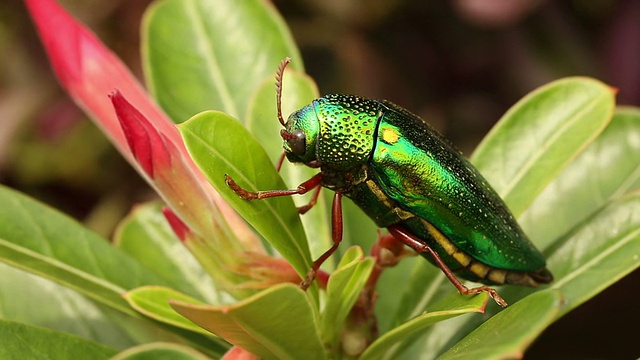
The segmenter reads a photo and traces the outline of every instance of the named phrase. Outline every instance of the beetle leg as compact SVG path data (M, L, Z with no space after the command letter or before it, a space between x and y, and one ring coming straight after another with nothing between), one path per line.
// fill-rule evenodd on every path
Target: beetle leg
M343 223L341 199L342 199L342 191L337 190L334 196L332 206L332 235L333 245L318 258L314 261L310 270L307 275L306 279L301 283L300 287L304 290L308 288L315 277L317 272L320 267L337 249L343 237Z
M324 173L319 173L308 180L299 185L297 189L287 190L271 190L252 192L240 187L229 175L225 174L225 182L232 190L242 198L246 200L258 200L272 197L287 196L306 193L312 189L321 185L321 181L324 176Z
M276 165L276 169L279 173L281 169L281 168L286 157L286 152L283 151L279 158L277 163Z
M502 307L508 306L507 302L492 288L485 285L470 289L463 284L453 273L436 252L429 246L402 227L397 225L392 225L387 228L396 238L419 253L427 252L431 255L438 266L449 280L458 290L462 294L468 295L471 294L477 294L482 292L486 292L493 298L496 303Z
M318 184L314 193L313 194L311 199L308 204L304 205L305 206L298 207L298 210L299 214L304 214L312 208L317 202L322 187Z

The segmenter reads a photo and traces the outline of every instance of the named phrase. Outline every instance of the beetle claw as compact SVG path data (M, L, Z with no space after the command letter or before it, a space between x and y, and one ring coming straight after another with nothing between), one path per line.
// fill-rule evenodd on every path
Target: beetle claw
M507 308L508 304L496 291L496 290L490 287L482 285L478 287L464 290L460 290L461 293L467 295L478 294L484 292L488 293L488 294L497 304L503 308Z
M259 198L258 193L252 192L245 189L239 186L232 178L232 177L227 174L225 174L225 182L237 195L246 200L254 200Z

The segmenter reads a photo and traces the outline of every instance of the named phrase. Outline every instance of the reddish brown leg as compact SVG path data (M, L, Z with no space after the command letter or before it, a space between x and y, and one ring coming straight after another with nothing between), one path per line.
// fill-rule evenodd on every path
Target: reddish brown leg
M308 288L315 277L317 272L320 267L337 249L343 237L343 223L341 201L342 195L342 191L336 191L333 199L332 208L332 235L333 245L315 261L314 261L310 270L307 275L306 279L301 283L300 287L304 290Z
M314 176L297 187L297 189L289 190L272 190L252 192L242 188L228 175L225 175L225 180L228 186L242 198L248 200L258 200L272 197L287 196L306 193L312 189L320 186L323 177L323 173L319 173Z
M279 173L280 171L282 166L285 158L286 158L286 152L283 151L279 158L277 163L276 165L276 169Z
M319 184L315 190L309 203L305 205L298 208L299 215L300 214L304 214L309 211L312 207L316 205L318 198L322 188Z
M485 285L469 289L458 279L435 251L425 243L421 241L412 234L402 227L397 225L393 225L387 228L393 236L419 253L428 252L432 257L448 279L458 290L462 294L468 295L473 294L477 294L482 292L486 292L493 298L496 303L502 307L508 306L507 302L492 288Z

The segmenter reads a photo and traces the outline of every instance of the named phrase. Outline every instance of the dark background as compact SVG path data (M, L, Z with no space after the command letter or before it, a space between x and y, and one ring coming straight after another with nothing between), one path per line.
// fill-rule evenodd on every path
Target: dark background
M425 118L468 154L506 110L524 95L542 84L565 76L584 75L598 78L618 88L618 104L640 106L640 0L547 1L543 0L468 0L444 1L396 0L280 0L274 2L287 21L302 52L307 71L318 83L321 93L352 93L368 97L389 99ZM129 210L132 204L153 197L152 193L57 85L23 4L18 0L3 0L0 10L0 99L0 181L40 199L76 217L101 234L109 237L114 226ZM527 358L600 359L631 359L640 356L639 334L640 310L638 303L640 272L636 271L550 327L527 352ZM148 0L67 0L60 3L91 28L140 76L139 29L141 15L148 4Z

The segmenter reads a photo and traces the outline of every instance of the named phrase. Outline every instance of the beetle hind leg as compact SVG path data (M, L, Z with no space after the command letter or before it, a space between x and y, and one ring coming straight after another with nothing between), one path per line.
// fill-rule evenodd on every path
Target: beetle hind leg
M392 225L387 228L391 234L399 240L419 253L427 252L431 255L435 262L449 280L457 289L462 294L467 295L478 294L482 292L486 292L493 298L496 303L502 307L508 306L507 302L491 287L484 285L473 288L466 287L455 275L440 257L436 251L399 225Z

